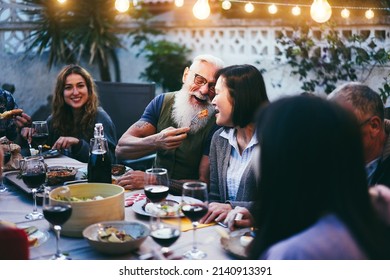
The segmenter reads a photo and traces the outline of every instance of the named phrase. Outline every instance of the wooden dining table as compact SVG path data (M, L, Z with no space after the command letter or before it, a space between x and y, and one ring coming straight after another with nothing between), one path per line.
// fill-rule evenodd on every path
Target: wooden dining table
M32 221L25 219L25 215L32 210L33 204L32 196L24 191L15 183L7 179L7 174L4 174L4 182L8 188L8 192L0 193L0 220L11 222L15 224L19 227L36 226L43 236L36 246L30 248L30 259L49 259L51 255L55 253L56 247L56 241L54 233L50 228L49 223L44 219ZM146 258L150 255L152 251L160 247L149 236L137 250L127 254L119 255L111 255L103 254L94 250L84 238L76 238L61 236L60 246L62 251L68 253L71 258L77 260L136 260ZM212 260L218 260L235 259L235 256L231 254L222 247L220 242L221 238L221 230L226 231L228 230L217 224L204 227L196 230L196 238L198 247L207 253L207 259ZM175 255L179 256L192 247L193 237L193 229L182 232L180 237L171 247ZM86 168L87 164L78 161L62 155L60 157L44 159L48 166L70 166L78 168ZM131 206L125 207L125 221L138 221L149 225L150 216L137 214ZM143 190L125 191L125 199L142 194ZM42 211L41 206L38 204L38 210Z

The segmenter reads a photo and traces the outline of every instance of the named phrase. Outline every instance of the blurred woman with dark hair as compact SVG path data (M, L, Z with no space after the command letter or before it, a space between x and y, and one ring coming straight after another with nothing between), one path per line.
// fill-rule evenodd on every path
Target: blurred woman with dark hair
M378 220L370 203L365 170L362 143L359 128L355 118L348 112L337 105L316 97L299 96L280 99L261 111L257 118L257 134L261 150L259 163L260 175L259 187L262 193L257 197L257 208L251 212L258 230L250 248L251 258L276 259L390 259L390 242L389 229Z

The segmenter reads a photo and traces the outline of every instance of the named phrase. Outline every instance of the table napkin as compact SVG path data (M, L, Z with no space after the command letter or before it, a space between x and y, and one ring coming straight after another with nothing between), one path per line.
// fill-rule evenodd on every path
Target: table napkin
M181 220L181 231L184 232L188 231L193 229L193 227L190 219L186 217L183 217ZM206 227L215 225L216 224L214 221L213 223L205 224L198 224L197 229ZM174 224L174 221L169 219L165 219L164 222L168 224Z
M145 194L143 193L135 193L137 194L133 194L125 198L125 207L129 207L133 205L136 202L140 200L142 200L146 198Z

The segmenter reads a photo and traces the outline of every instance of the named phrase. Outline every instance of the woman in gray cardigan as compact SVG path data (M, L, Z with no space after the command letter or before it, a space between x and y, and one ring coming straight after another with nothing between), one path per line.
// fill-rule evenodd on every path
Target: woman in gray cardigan
M254 116L260 107L269 103L263 78L259 70L251 65L234 65L219 70L216 74L216 95L212 102L216 110L216 122L221 128L215 132L212 139L209 156L210 162L210 176L209 211L199 222L206 223L223 221L231 210L236 206L251 208L253 197L257 190L255 170L251 163L255 149L259 146L255 133Z

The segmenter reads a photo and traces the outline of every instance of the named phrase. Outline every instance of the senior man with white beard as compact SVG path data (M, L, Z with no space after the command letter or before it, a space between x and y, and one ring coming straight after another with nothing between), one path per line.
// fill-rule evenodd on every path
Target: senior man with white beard
M180 91L158 95L149 103L139 121L133 124L121 137L116 148L116 156L118 160L136 159L156 152L156 158L154 166L166 168L170 179L170 193L180 194L182 183L187 180L198 180L209 183L209 162L208 153L212 134L216 128L215 119L211 102L215 95L215 80L214 73L225 65L222 60L211 55L205 54L194 58L191 66L185 68L182 79L183 85ZM143 187L143 179L144 173L140 171L129 171L116 182L127 189L139 189ZM191 123L192 118L205 109L209 110L207 116L199 119L197 123Z

